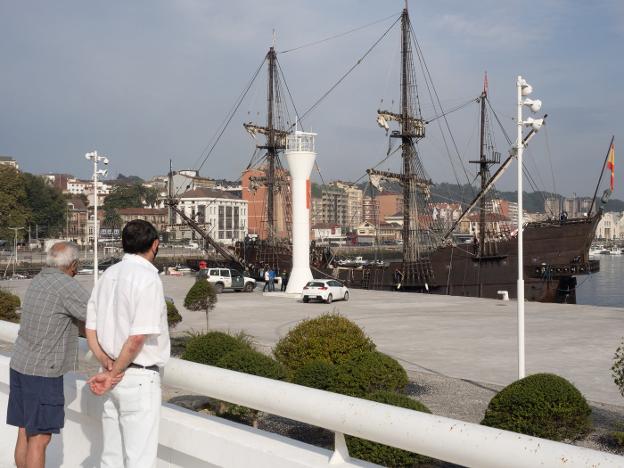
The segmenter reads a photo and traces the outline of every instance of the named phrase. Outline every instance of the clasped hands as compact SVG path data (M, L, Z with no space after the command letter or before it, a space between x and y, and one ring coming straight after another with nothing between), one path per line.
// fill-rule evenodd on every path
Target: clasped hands
M124 374L123 372L116 375L112 373L114 361L105 355L98 358L102 366L103 370L90 378L87 382L92 392L96 395L101 396L120 382L123 378Z

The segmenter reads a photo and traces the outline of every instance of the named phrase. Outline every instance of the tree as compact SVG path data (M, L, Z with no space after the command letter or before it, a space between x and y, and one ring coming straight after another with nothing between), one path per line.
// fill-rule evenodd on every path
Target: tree
M114 187L110 193L106 197L104 203L104 209L106 210L110 209L129 208L139 208L143 206L142 200L141 185L132 185L128 186L124 185L119 185Z
M102 223L103 227L113 229L120 229L123 223L123 221L116 208L105 208L104 213L104 218Z
M83 203L85 207L88 207L90 203L89 204L89 200L86 194L82 193L74 195L68 195L67 198L70 199L75 197L76 198L80 199Z
M139 208L147 205L154 207L158 199L159 193L157 189L150 187L146 187L140 184L135 184L131 185L116 185L111 192L106 198L104 204L104 208L117 208Z
M142 186L143 191L142 196L143 201L145 205L149 205L153 209L157 202L158 201L159 193L158 189L152 187L148 187Z
M22 177L27 198L27 202L30 208L32 214L29 223L48 227L45 233L47 237L55 237L64 231L67 213L67 201L60 190L47 184L43 178L29 173L23 173Z
M209 329L209 312L215 307L217 300L217 296L216 291L213 285L204 279L198 279L190 289L187 294L184 301L184 307L189 310L196 311L204 310L206 315L207 332Z
M130 185L131 184L141 184L144 182L143 179L137 176L133 175L125 176L124 174L120 173L119 173L117 178L114 182L114 183Z
M0 239L12 240L14 235L10 227L26 227L31 217L31 211L28 204L28 200L22 175L15 168L8 166L0 165Z

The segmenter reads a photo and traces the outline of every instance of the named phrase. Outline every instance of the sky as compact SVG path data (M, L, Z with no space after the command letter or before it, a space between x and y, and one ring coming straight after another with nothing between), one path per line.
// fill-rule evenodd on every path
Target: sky
M0 0L0 154L15 157L23 170L35 173L64 172L87 178L92 170L83 154L94 149L110 157L110 178L120 173L146 178L167 172L170 157L175 169L198 168L221 126L262 61L274 37L279 63L299 114L305 111L366 53L400 14L404 0L269 0L265 1L147 0L92 2L81 0ZM526 153L526 164L538 188L568 195L592 195L612 136L616 137L616 198L624 198L620 144L624 128L624 95L619 85L624 72L624 2L617 0L578 1L574 0L529 0L522 2L440 0L433 2L408 0L414 30L442 106L449 110L479 96L485 70L488 74L490 101L508 134L515 138L515 85L517 74L527 78L544 107L537 115L548 114L547 127L537 134ZM399 28L397 23L338 87L303 122L304 128L317 133L318 166L323 180L357 180L386 157L388 139L375 122L378 107L397 107L399 92ZM478 156L478 108L476 102L446 117L453 136L440 134L444 119L430 124L418 148L425 168L434 182L463 182L474 179L476 167L465 162ZM262 70L202 168L203 177L237 179L252 157L255 143L241 126L245 122L262 118L266 102L266 70ZM424 119L436 116L421 72L417 76ZM502 190L515 190L515 164L497 186ZM320 44L284 53L290 49L365 26L369 26ZM378 168L397 170L400 157L396 153ZM498 149L504 156L510 148L500 130L496 134Z

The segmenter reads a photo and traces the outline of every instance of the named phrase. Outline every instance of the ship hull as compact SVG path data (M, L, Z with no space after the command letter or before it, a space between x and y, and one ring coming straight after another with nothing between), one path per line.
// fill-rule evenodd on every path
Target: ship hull
M400 262L391 262L388 266L356 269L346 268L333 269L332 273L352 287L356 288L416 291L450 295L492 298L501 297L505 290L510 298L517 298L517 238L511 238L488 243L482 256L473 244L448 245L433 252L428 260L411 267ZM599 216L591 218L583 218L561 221L552 221L528 224L524 231L524 262L525 298L530 301L575 303L576 276L598 272L600 262L589 259L589 250Z
M349 267L328 266L329 250L320 248L311 248L311 261L315 277L325 276L338 278L351 288L410 291L448 295L493 298L501 297L504 290L511 299L517 297L517 239L512 237L486 243L483 253L479 253L473 244L464 244L443 246L432 252L426 260L413 265L406 265L401 261L391 262L383 266ZM600 215L590 218L582 218L559 221L547 221L526 224L524 232L524 264L525 298L530 301L575 303L576 276L597 272L600 263L589 258L589 250ZM264 242L251 243L237 246L237 254L247 260L251 274L266 266L289 271L291 267L291 255L287 246L270 246Z

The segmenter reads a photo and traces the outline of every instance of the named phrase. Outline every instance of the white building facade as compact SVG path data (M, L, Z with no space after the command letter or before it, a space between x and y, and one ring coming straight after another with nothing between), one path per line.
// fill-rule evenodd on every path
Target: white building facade
M248 232L248 202L228 192L204 188L200 188L183 193L180 198L179 208L183 210L186 215L196 221L213 239L224 244L229 245L244 239ZM176 214L175 219L176 226L175 239L195 239L199 237L185 224L180 215Z
M624 212L605 212L603 215L596 228L595 238L603 240L617 240L624 239Z
M331 183L342 190L343 190L346 195L346 220L345 227L350 230L357 228L362 222L363 191L356 186L350 183L340 181L336 181Z

